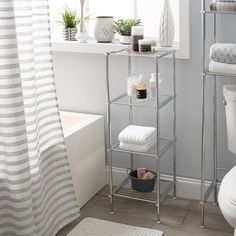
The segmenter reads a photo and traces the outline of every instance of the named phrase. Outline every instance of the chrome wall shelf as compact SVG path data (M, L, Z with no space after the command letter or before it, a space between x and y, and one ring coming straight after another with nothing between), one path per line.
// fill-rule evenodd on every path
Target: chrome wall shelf
M236 75L231 74L217 73L208 71L208 67L206 64L207 60L206 59L206 33L207 29L206 24L206 15L209 14L213 16L213 22L214 40L213 44L217 42L216 26L217 24L217 15L224 14L232 15L236 15L236 12L232 12L212 11L206 10L206 0L201 0L201 19L202 41L202 75L201 73L202 79L202 118L201 141L201 203L201 228L205 228L205 204L209 197L212 192L214 193L214 204L218 206L217 195L218 195L217 190L217 186L219 182L218 177L218 173L219 171L223 172L227 172L228 170L224 168L218 167L218 158L217 141L218 137L217 122L217 82L218 78L223 77L236 77ZM205 145L206 137L206 126L205 122L206 118L205 106L206 102L206 78L213 79L213 88L214 92L212 97L213 103L213 135L214 139L213 140L213 167L214 175L210 185L207 189L206 187L205 172L205 165L206 155L205 153L206 149Z
M114 205L114 196L119 197L126 198L148 202L155 204L157 211L157 222L160 222L160 205L169 192L173 189L174 199L176 196L176 70L175 49L165 49L161 48L149 53L135 53L129 50L124 49L108 52L106 54L106 71L107 93L107 119L108 141L109 178L110 192L109 196L110 202L111 214L114 210L113 203ZM131 75L132 68L132 62L131 64L132 57L154 58L156 71L156 81L158 81L159 69L159 61L163 58L170 56L172 57L173 65L173 91L171 95L161 95L161 91L159 91L159 86L157 86L157 97L154 99L146 99L145 101L139 102L134 98L129 97L126 93L124 93L114 98L111 98L110 83L111 82L110 61L110 56L123 56L128 58L128 75ZM153 109L155 114L156 122L156 144L147 152L134 152L125 150L120 148L118 143L112 146L112 133L111 106L126 106L129 110L129 124L133 124L133 108L135 107L141 109ZM130 168L133 170L135 158L152 158L156 163L154 171L157 173L156 185L154 191L150 193L143 193L135 191L131 188L130 177L125 178L117 187L113 187L113 152L130 154ZM170 140L161 138L160 135L160 119L159 115L161 108L172 102L173 104L173 128L172 132L173 136ZM173 180L167 183L167 187L165 189L161 188L161 182L168 182L161 179L160 173L161 169L160 161L164 156L164 154L171 148L173 148Z

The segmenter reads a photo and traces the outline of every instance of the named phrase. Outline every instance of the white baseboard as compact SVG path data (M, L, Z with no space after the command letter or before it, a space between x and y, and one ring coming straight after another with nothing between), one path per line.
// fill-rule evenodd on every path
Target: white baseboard
M200 200L201 186L201 181L198 179L194 179L182 177L177 177L177 197L183 198L187 199ZM126 169L121 168L113 167L113 184L115 185L119 185L127 176ZM161 175L161 179L171 181L172 177L169 175ZM107 172L107 185L109 182L109 170L108 166L106 170ZM209 201L213 201L213 194L211 194L208 200ZM206 181L206 188L210 185L210 181Z

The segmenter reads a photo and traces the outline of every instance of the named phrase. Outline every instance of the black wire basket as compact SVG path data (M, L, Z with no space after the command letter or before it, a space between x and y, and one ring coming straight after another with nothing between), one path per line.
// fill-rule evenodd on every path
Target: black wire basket
M148 170L146 170L146 174L148 171L155 175L155 177L152 179L148 180L138 179L137 174L137 169L133 170L129 169L127 169L127 173L129 176L131 180L131 186L135 191L142 192L152 192L154 189L156 180L156 173L152 171Z

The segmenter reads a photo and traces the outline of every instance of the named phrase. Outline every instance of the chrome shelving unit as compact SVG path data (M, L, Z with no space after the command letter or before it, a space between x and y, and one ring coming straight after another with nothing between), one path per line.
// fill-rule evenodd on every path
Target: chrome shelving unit
M176 70L175 49L157 49L156 51L149 53L135 53L126 48L121 50L106 52L106 71L107 93L107 119L108 141L109 178L109 183L110 195L109 193L111 213L114 214L114 196L148 202L155 204L157 211L157 222L160 222L160 205L169 192L173 189L174 198L176 198L176 75L175 68ZM128 58L128 75L131 75L132 68L132 57L151 57L155 59L156 77L156 81L158 81L159 67L159 62L163 57L171 56L173 63L173 95L161 95L158 85L157 87L157 99L147 99L141 103L134 98L129 97L126 93L114 98L111 98L110 89L110 56L124 56ZM152 109L155 111L156 119L156 144L147 152L137 152L127 151L119 148L119 143L112 146L112 141L111 139L112 135L111 106L117 106L115 105L123 106L127 106L129 110L129 124L133 124L133 108L135 107L141 109ZM130 178L128 176L116 187L113 186L113 159L112 154L113 152L124 153L128 153L130 156L130 166L132 170L134 166L134 156L137 158L141 158L145 156L145 158L153 158L156 162L156 166L155 170L157 174L156 186L153 192L149 193L143 193L135 191L131 188ZM161 108L170 103L171 101L173 104L173 136L171 140L160 138L160 118L159 116ZM160 160L171 147L173 147L173 180L169 182L161 179L160 172L161 171ZM161 181L167 182L167 188L163 191L161 191Z
M218 177L219 172L225 172L229 171L229 169L218 167L218 161L217 138L218 134L217 125L217 79L221 77L236 77L236 75L226 74L221 73L209 72L208 67L206 64L206 20L207 22L206 15L213 15L213 28L214 40L213 44L217 42L217 34L216 30L217 20L217 15L222 15L226 14L231 15L236 15L236 12L211 11L206 9L206 0L201 0L201 18L202 40L202 75L201 73L202 79L202 127L201 134L202 132L201 143L201 203L201 228L205 228L205 204L209 197L212 192L214 193L214 204L218 205L217 197L218 195L217 190L217 186L219 182ZM205 161L206 157L205 153L206 129L205 119L206 115L205 111L206 95L206 82L207 78L213 78L213 99L212 97L213 103L213 138L214 136L213 145L213 161L214 175L208 188L206 190L205 169Z

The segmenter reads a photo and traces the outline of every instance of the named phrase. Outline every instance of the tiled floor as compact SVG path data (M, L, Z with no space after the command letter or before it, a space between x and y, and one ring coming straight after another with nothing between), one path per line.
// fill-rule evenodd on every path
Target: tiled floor
M109 211L109 203L107 195L107 187L105 187L81 209L81 217L65 227L56 236L64 236L81 221L84 217L91 217L142 227L158 229L164 232L166 236L233 236L233 230L225 220L221 214L219 209L211 204L210 203L206 205L206 229L200 229L200 207L198 201L185 200L181 199L174 200L169 198L164 201L161 208L161 224L157 224L155 221L156 213L155 208L153 204L146 203L132 200L128 200L119 198L115 199L115 214L111 215Z

